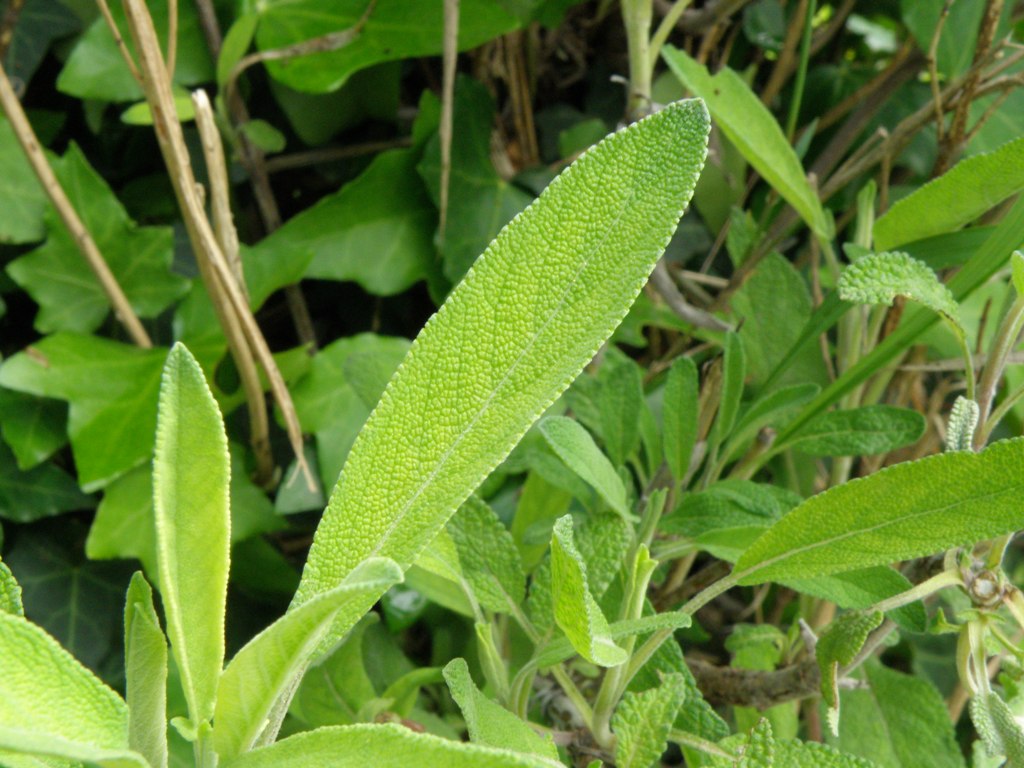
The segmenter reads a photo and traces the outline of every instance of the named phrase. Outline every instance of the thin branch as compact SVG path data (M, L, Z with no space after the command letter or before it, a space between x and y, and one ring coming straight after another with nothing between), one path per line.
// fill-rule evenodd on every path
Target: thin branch
M167 60L167 70L173 82L176 65L178 31L179 23L178 0L168 0L168 24L167 47L166 62Z
M123 0L126 14L139 56L145 94L154 120L154 128L197 260L206 257L221 284L246 337L269 381L271 390L281 409L298 466L311 488L315 487L311 472L305 460L301 430L289 392L244 296L238 287L203 208L189 158L181 125L176 115L169 76L164 64L152 20L143 0Z
M411 147L412 143L411 137L400 137L392 140L368 142L361 144L336 147L326 147L300 152L276 156L265 161L265 169L268 174L310 166L314 166L394 149Z
M699 35L727 20L732 15L752 0L711 0L699 9L690 9L683 13L675 24L675 28L687 35ZM672 7L668 0L656 0L656 4L660 12L666 15L672 12Z
M693 0L675 0L671 7L660 23L651 39L649 47L650 68L653 69L657 62L661 50L675 26L689 6Z
M444 0L444 20L442 98L439 134L441 158L439 204L439 241L443 243L446 230L449 198L449 191L451 168L451 150L453 130L454 90L457 57L457 40L459 24L459 0Z
M107 0L96 0L99 9L112 35L116 45L133 78L141 87L142 81L141 75L131 53L128 49L124 39L111 13Z
M152 348L152 343L130 303L100 252L87 228L64 191L46 159L40 144L14 91L6 72L0 62L0 104L37 178L86 261L96 277L118 320L125 328L135 344L143 348Z
M781 51L761 96L762 103L769 107L795 68L797 46L800 42L804 27L810 20L806 18L809 0L799 0L793 21L788 26Z
M659 261L652 274L650 281L655 290L659 293L673 311L683 320L699 328L722 331L731 330L732 326L703 310L691 306L685 299L679 291L668 272L667 267L663 261Z

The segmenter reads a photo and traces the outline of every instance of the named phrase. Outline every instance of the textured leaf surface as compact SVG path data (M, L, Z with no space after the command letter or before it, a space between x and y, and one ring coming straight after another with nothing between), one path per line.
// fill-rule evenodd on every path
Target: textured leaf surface
M22 593L20 587L7 565L0 561L0 612L7 613L18 616L23 616Z
M601 433L606 451L614 466L624 466L626 461L639 449L641 414L644 404L642 369L633 360L609 356L598 373L601 389L598 406L601 423Z
M940 177L929 182L895 203L875 222L873 233L875 248L885 251L913 241L957 230L1024 188L1024 137L1005 144L994 151L965 158Z
M962 328L958 304L949 288L942 284L932 269L922 262L902 252L881 252L867 255L849 266L841 274L838 287L840 296L843 300L857 303L891 305L896 296L905 296L924 305L946 317L958 327Z
M470 496L448 523L447 530L455 546L462 574L470 585L478 601L489 610L508 614L521 603L526 594L526 581L519 554L511 535L491 508L476 496Z
M605 502L614 510L624 517L630 517L625 487L622 480L609 460L595 443L589 432L576 421L567 417L550 416L541 423L540 430L553 450L572 471L594 488Z
M43 733L21 730L0 725L0 756L7 750L26 755L32 755L44 758L54 758L99 766L99 768L148 768L149 764L140 754L127 750L106 749L89 744L57 737L49 733Z
M830 236L832 228L794 150L786 139L777 121L735 71L724 67L712 77L706 68L683 51L668 45L661 52L672 71L694 95L704 99L716 123L749 163L797 212L814 232L822 237Z
M768 718L761 718L750 732L745 743L742 748L737 764L737 768L773 768L776 764L776 744L773 734L771 724Z
M958 452L942 454L894 466L828 490L802 503L761 536L738 561L735 570L742 584L836 573L930 554L1012 532L1024 527L1020 498L1024 490L1024 437L995 443L981 453Z
M557 761L558 751L551 739L543 737L517 716L483 694L475 685L470 675L468 665L464 659L456 658L444 668L444 676L452 696L461 710L471 741L476 744L507 749L515 752L535 755Z
M609 625L609 635L613 641L650 633L660 629L678 629L688 627L692 624L692 617L688 614L677 611L656 614L640 618L614 622ZM573 657L576 652L567 638L559 637L546 644L535 657L534 663L539 668L545 668Z
M402 580L402 570L390 559L370 558L354 570L342 585L313 599L280 618L241 649L226 667L218 685L213 739L214 747L222 759L228 759L249 750L265 725L274 702L296 681L333 622L337 622L340 631L347 631L367 612L386 590Z
M840 608L857 610L868 608L881 601L911 589L914 585L897 570L887 566L876 566L837 574L804 579L785 579L785 585L799 592L836 603ZM919 600L892 610L887 614L902 627L915 632L924 632L927 627L927 617L923 606Z
M576 161L511 225L501 233L420 334L357 441L318 530L297 597L298 603L337 584L359 562L370 555L390 556L406 568L479 482L504 458L528 427L573 379L622 318L664 248L689 197L705 157L708 117L699 101L679 102L607 139Z
M40 240L44 234L43 218L47 199L32 170L6 118L0 115L0 168L5 169L0 179L0 205L5 214L0 219L0 243L22 243Z
M726 334L723 346L723 373L720 404L715 421L714 433L718 441L724 440L731 432L738 414L746 376L746 360L744 348L737 334L731 332Z
M973 439L980 416L980 410L978 404L974 401L962 396L958 396L951 410L947 426L946 437L946 451L952 451L971 450L973 443Z
M201 368L184 346L178 344L169 352L161 386L153 478L158 570L170 641L180 674L193 725L211 719L224 656L224 617L226 605L230 535L230 508L229 504L230 456L221 416Z
M13 390L69 401L68 430L80 485L87 491L95 490L147 459L152 453L158 391L162 366L166 355L166 349L143 350L133 346L95 337L61 333L44 338L38 343L6 360L0 368L0 384Z
M990 756L1006 756L1008 765L1012 767L1024 764L1024 729L1007 704L994 692L976 695L971 699L970 710L971 718Z
M610 633L607 621L592 594L588 582L585 564L574 542L571 516L566 515L555 523L551 545L551 557L552 577L551 581L552 601L555 620L580 655L599 666L614 666L624 663L628 657L626 652L614 643Z
M882 454L916 442L924 433L926 426L925 418L918 411L881 404L823 413L798 431L786 445L813 456L850 456Z
M291 219L251 249L255 253L278 260L287 258L296 251L307 251L313 254L305 275L310 278L354 281L374 295L387 296L402 292L425 275L425 269L434 255L432 235L436 213L415 173L415 164L418 153L413 150L397 150L380 154L359 177Z
M829 708L837 711L839 706L838 673L840 665L850 664L866 642L868 635L881 624L883 617L879 612L867 613L851 612L842 615L833 621L819 638L815 650L821 676L821 690L824 701Z
M678 481L686 477L697 434L698 380L696 365L690 358L682 357L674 361L668 375L663 396L663 438L665 459L673 475Z
M0 611L0 722L7 728L46 734L104 749L121 750L127 747L127 709L123 700L77 661L43 630L19 616Z
M167 712L166 699L168 668L167 642L154 607L152 590L141 573L136 572L128 588L124 615L126 695L128 707L128 743L131 748L145 757L152 768L165 768L168 759L167 738Z
M683 675L670 674L665 676L660 686L640 693L627 692L618 705L612 720L612 729L616 736L615 763L619 768L650 768L666 750L668 735L686 696L686 687Z
M57 177L135 311L142 317L152 317L158 314L187 291L188 281L170 271L173 252L173 233L171 227L139 227L133 222L106 183L91 167L79 148L73 143L65 155L53 165ZM10 263L7 272L41 306L34 322L36 329L44 333L60 331L91 332L100 326L111 310L107 297L70 234L52 207L45 216L49 236L43 246Z
M842 722L838 740L832 739L843 751L872 761L883 768L915 768L924 764L932 768L966 768L943 698L928 680L898 672L871 661L865 668L865 676L870 689L843 691L842 696Z
M485 765L489 768L564 768L563 763L541 757L453 741L426 734L416 733L402 725L355 725L339 727L328 727L290 737L269 747L253 751L222 764L226 768L277 768L285 764L291 768L321 768L328 765L334 768L365 768L369 765L379 768L407 768L411 765L434 765L446 768L478 768Z

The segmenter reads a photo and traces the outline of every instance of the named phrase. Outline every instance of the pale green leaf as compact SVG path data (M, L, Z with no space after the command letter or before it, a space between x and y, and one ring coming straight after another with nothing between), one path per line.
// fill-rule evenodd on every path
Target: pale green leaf
M629 619L610 623L609 634L612 640L620 640L651 633L660 629L679 629L689 627L692 623L692 617L688 614L679 611L654 614L637 619ZM539 649L532 663L539 668L549 667L573 657L576 653L570 641L564 637L557 637Z
M106 750L122 750L128 747L128 713L124 701L76 660L42 629L19 616L0 611L0 721L7 728L44 734Z
M292 736L271 746L253 751L221 764L223 768L278 768L285 765L289 768L367 768L407 768L411 765L431 765L451 768L564 768L563 763L538 756L453 741L422 733L416 733L404 726L387 724L326 727Z
M311 600L279 619L249 642L229 663L221 676L217 691L213 738L214 747L223 761L249 750L264 727L274 704L289 687L297 683L296 677L304 671L325 633L336 623L340 631L348 631L373 605L387 589L402 580L402 571L392 560L371 557L350 573L343 584Z
M188 290L189 281L171 271L173 252L173 230L169 227L139 227L129 216L106 182L91 166L77 145L72 144L62 158L54 163L54 172L136 313L142 317L155 317ZM96 330L112 310L106 292L82 255L79 246L54 209L49 207L45 217L49 237L42 246L10 263L6 272L41 306L33 324L40 332L70 331L87 333Z
M889 467L867 477L848 482L811 498L790 512L764 534L739 559L734 570L742 584L836 573L930 554L992 538L1024 527L1020 498L1024 490L1024 438L996 442L980 453L962 452L946 453Z
M943 698L931 683L921 677L907 675L872 661L865 665L865 677L870 689L842 691L843 718L839 737L830 739L843 751L871 761L882 768L917 768L923 764L931 768L965 768L965 763Z
M52 734L9 727L5 724L0 726L0 757L7 750L23 755L32 755L45 758L55 758L98 766L98 768L148 768L149 764L141 754L128 750L103 748L92 744L59 737Z
M550 737L543 737L521 719L483 694L475 685L470 675L468 665L464 659L458 658L451 661L444 669L444 676L452 696L462 713L471 741L476 744L507 749L516 752L548 758L554 761L558 761L558 751Z
M882 404L877 404L848 409L822 413L799 430L785 445L813 456L850 456L883 454L914 443L924 434L926 423L924 417L916 411Z
M32 242L42 239L45 231L43 221L47 199L7 119L0 114L0 167L5 170L0 179L0 205L5 214L0 218L0 243L21 243Z
M167 764L167 714L166 699L168 668L167 643L154 608L152 590L141 573L137 572L133 576L127 592L125 611L125 655L126 699L128 706L128 743L131 748L145 757L152 768L164 768Z
M237 16L224 35L216 63L216 76L217 84L221 87L225 86L234 68L251 46L259 20L258 13L247 13Z
M500 235L421 333L356 442L315 537L296 600L298 604L337 584L357 564L370 555L390 556L406 568L477 485L504 458L526 430L576 376L621 319L659 257L690 195L705 156L708 119L701 103L679 102L608 138L582 156ZM444 387L434 386L443 371Z
M1011 768L1024 764L1024 729L1006 702L995 692L977 694L972 698L970 706L971 719L990 756L1005 756Z
M742 746L736 768L772 768L777 765L776 760L776 742L773 735L771 724L768 718L761 718L756 724L747 737L746 743Z
M230 535L230 456L221 416L201 369L184 345L176 344L167 357L160 393L153 480L158 568L170 642L180 673L192 723L197 726L213 716L217 685L224 659L224 616L226 605Z
M540 425L540 430L553 450L572 471L594 488L604 501L619 514L627 518L631 517L627 499L626 489L620 477L609 460L598 447L589 432L575 420L560 416L549 416Z
M618 768L650 768L665 751L669 733L686 696L686 685L683 676L678 674L669 674L664 677L660 686L640 693L627 692L618 705L612 720L612 729L616 736L615 763Z
M146 126L152 126L154 122L149 104L145 101L140 101L124 110L120 116L121 121L127 125ZM190 94L186 92L174 92L173 102L177 118L182 122L188 122L195 119L195 107Z
M548 481L538 471L530 471L523 485L510 529L522 559L523 568L531 572L539 563L547 549L550 533L554 520L567 513L572 500L571 494Z
M784 135L778 123L757 96L734 70L724 67L712 77L705 67L683 51L668 45L661 52L672 71L694 95L704 99L716 123L744 157L773 188L788 202L818 237L830 238L833 228L826 216L815 190L808 181L799 159Z
M22 590L7 565L0 559L0 612L7 613L18 616L24 616L24 611L22 603Z
M491 508L476 496L471 496L448 522L447 530L456 548L462 573L480 604L489 610L504 613L513 613L526 595L526 581L519 554L511 535Z
M696 366L690 357L681 357L672 363L666 382L663 398L663 435L665 459L674 477L680 482L687 474L697 434L698 386L698 375Z
M607 621L590 591L584 562L574 542L571 516L566 515L555 523L551 545L552 581L552 601L555 620L580 655L599 666L611 667L624 663L628 658L626 651L616 645L611 637Z
M864 645L870 633L880 625L884 616L878 611L870 613L852 612L843 614L834 620L819 638L815 649L815 653L821 676L820 687L825 704L830 708L829 719L834 734L838 732L839 691L838 686L838 674L840 665L850 664Z
M1016 249L1011 256L1011 273L1013 285L1018 296L1024 296L1024 253Z
M873 232L875 249L887 251L913 241L954 231L968 224L1012 195L1024 189L1024 138L1018 138L1003 145L994 151L965 158L941 176L917 188L910 194L897 201L875 223Z
M628 550L634 539L633 526L618 515L612 512L597 513L585 517L575 535L576 544L586 566L589 587L595 598L601 599L622 569Z
M951 410L947 426L945 443L947 451L954 451L971 450L973 446L973 439L980 415L978 403L963 396L958 396Z
M963 328L958 305L950 289L944 285L927 265L905 253L896 251L873 253L846 267L840 276L838 287L840 298L854 303L891 305L897 296L904 296L920 303L945 317L959 329Z

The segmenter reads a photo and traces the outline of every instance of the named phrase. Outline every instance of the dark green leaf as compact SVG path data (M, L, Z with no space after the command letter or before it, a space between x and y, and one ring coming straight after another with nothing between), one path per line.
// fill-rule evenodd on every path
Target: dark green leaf
M631 359L609 356L599 373L601 388L598 404L602 426L601 433L604 446L614 466L624 466L639 448L641 411L644 405L642 371Z
M16 522L25 523L60 514L68 511L92 508L94 502L81 492L71 476L52 464L44 464L24 472L19 470L13 455L5 444L0 443L0 517Z
M13 451L20 469L27 470L38 465L67 443L67 405L58 401L28 395L0 388L0 428L4 440Z
M849 456L883 454L916 442L924 433L926 425L924 417L917 412L909 409L878 404L846 410L832 411L822 414L802 428L786 445L813 456Z
M668 374L663 397L663 433L665 458L670 470L677 481L681 481L687 475L697 435L698 385L698 375L695 363L689 357L681 357L674 362Z
M45 231L43 220L47 199L7 119L0 114L0 165L4 170L0 180L0 205L5 214L0 217L0 243L24 243L37 241L43 238Z

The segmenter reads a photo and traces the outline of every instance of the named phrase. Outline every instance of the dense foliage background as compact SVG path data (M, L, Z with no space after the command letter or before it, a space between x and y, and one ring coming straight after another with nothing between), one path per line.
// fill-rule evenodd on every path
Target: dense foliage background
M0 5L0 61L55 174L127 300L117 312L35 176L9 119L0 120L0 550L24 590L25 613L116 688L121 674L123 596L133 569L154 570L151 464L160 373L169 345L183 340L206 369L227 422L232 454L233 548L228 634L235 649L287 608L320 514L358 431L417 332L498 231L582 151L615 129L689 93L706 98L715 124L708 161L692 204L651 283L591 368L555 406L591 430L632 502L662 485L674 488L652 552L664 564L647 593L653 608L671 611L720 574L760 532L805 497L882 467L941 451L950 408L967 383L956 335L938 326L901 335L883 358L869 355L899 327L904 304L864 312L864 338L843 330L834 290L839 265L896 246L943 274L953 274L978 253L1024 186L1019 4L994 0L708 0L702 3L653 2L654 48L638 53L634 27L646 4L633 0L460 0L455 40L442 0L193 0L147 2L162 41L175 18L174 77L186 143L208 206L229 202L240 244L233 263L290 399L270 387L266 364L224 295L207 293L209 266L197 262L141 89L93 0L8 0ZM845 706L851 725L834 738L824 725L807 637L834 619L834 596L797 583L732 591L702 609L694 626L678 633L703 699L693 690L692 729L709 742L751 728L764 711L778 736L827 741L886 766L991 764L976 743L955 661L956 635L941 633L945 614L908 609ZM364 621L322 678L305 685L285 729L389 718L457 739L463 726L438 669L459 655L479 664L472 610L437 574L422 566L384 598L377 621ZM554 519L569 510L591 522L581 544L596 598L612 589L625 551L614 500L533 431L479 492L510 530L532 583L550 580L547 547ZM1006 257L1024 238L1011 234L1003 265L958 292L961 328L980 369L1013 294ZM667 370L683 356L702 372L675 383L692 408L696 455L668 480L660 452ZM533 720L558 730L573 761L610 757L591 742L555 681L543 676L532 691ZM227 156L228 185L220 190L195 123L188 90L208 91ZM994 437L1020 434L1022 371L1010 365L981 403L1001 407ZM968 158L997 150L993 160L965 171L927 205L901 216L893 204ZM791 428L820 390L837 381L851 382L838 401L845 415L803 433ZM572 668L580 690L592 693L597 669L584 663ZM514 658L522 641L487 607ZM900 719L914 709L927 712L924 737ZM929 574L930 562L913 561L902 570L914 584ZM1007 664L1002 684L1013 701L1017 667ZM655 56L663 41L676 46L671 68ZM312 471L304 478L288 422ZM133 50L122 9L109 8ZM231 227L215 232L231 257ZM945 596L948 614L967 605ZM681 765L677 745L664 758Z

